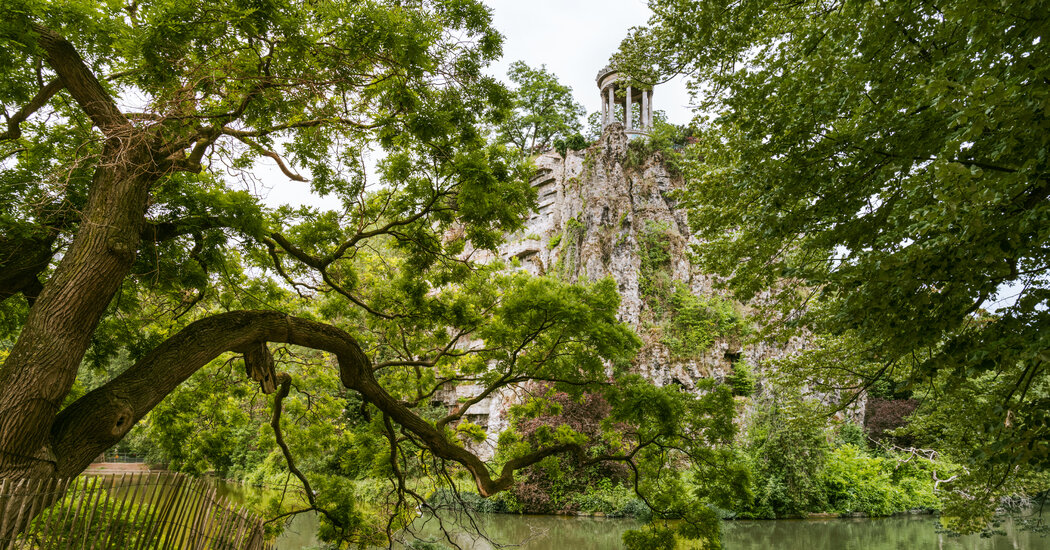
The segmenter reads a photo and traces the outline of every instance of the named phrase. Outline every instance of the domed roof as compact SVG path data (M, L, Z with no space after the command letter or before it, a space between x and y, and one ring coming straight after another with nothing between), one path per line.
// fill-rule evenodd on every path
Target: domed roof
M617 73L617 71L607 65L601 69L598 73L596 77L596 83L600 84L603 79L611 74Z

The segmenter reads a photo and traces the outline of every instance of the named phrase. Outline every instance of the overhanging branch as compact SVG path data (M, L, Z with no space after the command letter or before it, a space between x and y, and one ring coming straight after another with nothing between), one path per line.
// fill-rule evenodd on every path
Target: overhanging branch
M333 326L272 311L234 311L205 318L190 324L171 337L115 379L79 399L59 414L51 430L53 452L58 458L57 475L79 474L99 454L124 437L131 427L187 378L206 364L224 353L243 349L260 342L286 343L329 352L337 358L342 385L356 392L425 444L435 456L461 464L471 473L482 496L492 496L513 484L513 472L553 455L566 452L582 453L580 445L568 444L551 446L508 461L495 479L480 458L448 439L446 433L415 414L404 404L388 393L374 378L370 361L352 335Z
M76 102L107 137L123 134L130 128L130 123L117 107L113 99L108 93L85 63L76 49L67 39L43 25L32 23L30 27L37 36L34 45L42 49L48 64L59 76L60 87L67 89ZM16 40L25 43L25 37L19 36Z

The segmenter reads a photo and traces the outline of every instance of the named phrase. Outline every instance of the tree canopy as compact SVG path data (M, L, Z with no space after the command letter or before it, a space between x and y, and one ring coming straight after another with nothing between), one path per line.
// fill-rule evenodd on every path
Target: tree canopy
M321 475L366 470L390 480L391 507L385 537L411 520L417 495L405 479L422 474L446 481L463 473L482 497L501 492L513 484L515 472L555 455L572 454L580 464L612 461L631 467L635 486L659 513L683 515L691 498L668 466L690 458L714 465L734 433L729 389L714 388L699 397L655 387L624 372L640 342L616 317L619 297L611 280L575 286L552 278L530 278L475 260L519 227L536 201L521 154L487 140L485 129L497 127L510 117L515 97L480 70L501 51L487 8L475 0L415 0L407 2L131 2L4 0L0 29L0 91L6 127L0 138L0 342L0 479L76 475L154 410L171 443L193 431L194 409L224 393L250 404L216 414L257 415L256 384L271 409L269 450L299 482L308 508L322 511L325 534L344 541L373 541L344 486ZM526 392L599 393L610 405L611 420L589 435L563 428L507 450L498 463L484 463L468 443L486 435L464 418L471 406L512 386ZM252 192L264 163L333 200L336 210L267 206ZM437 393L469 383L478 391L451 408L434 405ZM370 148L384 151L376 182L368 180L361 157ZM221 437L251 437L221 430L196 453L224 459ZM297 433L282 435L284 405L296 414ZM540 121L529 135L540 143L555 133ZM233 375L232 364L243 364L253 386ZM687 525L714 525L708 516L691 514ZM522 85L547 74L521 68Z
M804 2L651 0L654 15L648 27L634 30L616 56L617 65L641 81L689 73L699 106L695 123L702 141L692 149L684 201L701 244L696 248L701 265L718 275L744 299L758 299L777 312L775 328L811 330L832 338L832 355L808 363L812 381L851 378L856 389L887 378L942 412L928 437L956 450L971 474L961 486L960 527L982 524L1013 476L1046 469L1050 462L1046 416L1050 400L1050 279L1050 132L1049 6L1044 2Z
M510 117L499 128L499 138L523 151L530 152L550 148L557 138L568 138L582 128L580 121L585 112L584 108L574 100L571 89L558 81L555 75L548 71L544 65L535 70L520 60L510 65L508 77L516 86L513 92L514 115Z

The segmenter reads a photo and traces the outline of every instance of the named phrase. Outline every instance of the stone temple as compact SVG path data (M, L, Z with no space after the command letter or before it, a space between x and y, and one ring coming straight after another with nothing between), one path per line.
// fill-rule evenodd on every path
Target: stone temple
M601 97L602 129L615 122L619 122L623 125L625 133L630 136L648 134L653 125L653 118L652 89L633 87L629 85L622 85L618 72L607 66L600 70L596 78ZM638 127L634 126L634 111L636 103L638 107ZM620 105L623 109L621 113L616 112Z

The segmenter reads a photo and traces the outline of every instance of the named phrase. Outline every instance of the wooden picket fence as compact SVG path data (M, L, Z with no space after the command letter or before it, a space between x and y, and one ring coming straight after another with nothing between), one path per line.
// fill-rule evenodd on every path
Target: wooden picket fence
M137 550L171 549L216 550L272 550L272 545L264 543L262 520L243 507L234 507L227 499L217 496L215 487L205 481L180 474L163 472L110 475L85 475L73 478L28 479L15 482L0 482L0 550L72 549Z

